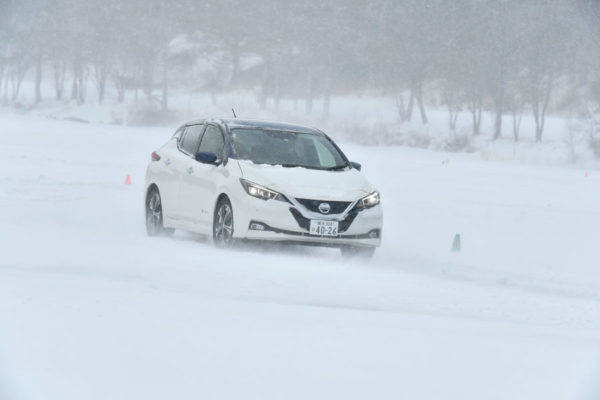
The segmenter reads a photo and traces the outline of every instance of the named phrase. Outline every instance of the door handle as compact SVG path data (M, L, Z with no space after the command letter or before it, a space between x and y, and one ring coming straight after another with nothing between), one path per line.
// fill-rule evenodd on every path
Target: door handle
M192 174L193 173L193 169L191 166L186 169L188 173L188 174Z

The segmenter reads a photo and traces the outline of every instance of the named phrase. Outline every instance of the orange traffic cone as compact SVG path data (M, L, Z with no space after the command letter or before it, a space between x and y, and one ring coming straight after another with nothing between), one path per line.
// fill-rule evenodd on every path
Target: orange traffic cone
M125 185L130 186L131 184L131 179L130 174L127 174L126 176Z

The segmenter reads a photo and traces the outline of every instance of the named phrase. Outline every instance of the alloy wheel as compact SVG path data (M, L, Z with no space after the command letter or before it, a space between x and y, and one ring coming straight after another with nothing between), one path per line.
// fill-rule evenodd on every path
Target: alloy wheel
M215 244L220 247L225 247L231 245L233 238L233 215L231 207L228 201L225 200L220 203L215 218L213 231Z

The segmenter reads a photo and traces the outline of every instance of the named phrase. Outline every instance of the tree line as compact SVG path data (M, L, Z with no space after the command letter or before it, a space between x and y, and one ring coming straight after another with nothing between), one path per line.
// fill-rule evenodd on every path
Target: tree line
M253 91L261 108L278 106L282 98L302 103L307 113L313 112L313 100L321 99L323 117L329 114L330 98L335 95L363 93L393 97L400 122L418 118L422 124L428 124L428 104L448 110L448 128L455 129L458 113L468 112L474 136L480 134L482 113L485 109L495 115L493 138L500 137L504 116L510 116L514 140L519 140L521 117L530 112L535 122L535 139L541 142L548 109L578 113L597 113L600 100L600 2L596 0L335 0L257 1L229 0L2 0L0 12L0 98L4 106L18 101L26 75L33 76L36 103L42 101L42 82L51 82L56 100L71 100L81 104L90 101L87 88L94 86L98 102L104 102L109 85L119 102L129 94L141 96L166 111L172 90L209 91L215 100L221 92L240 89Z

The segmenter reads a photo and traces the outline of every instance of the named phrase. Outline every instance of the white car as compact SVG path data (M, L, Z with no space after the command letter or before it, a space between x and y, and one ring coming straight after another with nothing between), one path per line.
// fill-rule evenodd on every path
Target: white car
M339 247L344 255L371 256L381 243L382 227L382 211L379 194L360 172L360 164L350 162L333 141L321 131L301 126L280 123L232 119L211 119L191 122L179 128L168 142L153 153L147 169L145 201L147 231L149 235L172 233L175 228L209 235L217 246L228 246L239 240L275 241L335 247Z

